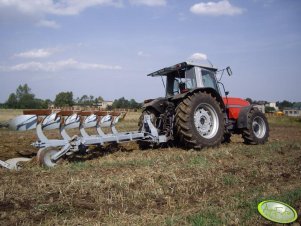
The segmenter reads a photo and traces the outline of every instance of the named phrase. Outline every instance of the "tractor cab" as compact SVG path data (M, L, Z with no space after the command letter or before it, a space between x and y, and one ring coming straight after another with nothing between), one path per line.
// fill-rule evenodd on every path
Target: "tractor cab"
M197 88L211 88L215 90L220 93L215 75L218 69L209 67L190 64L186 62L182 62L184 63L177 64L173 66L164 68L148 75L153 77L158 76L166 76L166 97L172 97L181 94L186 93Z

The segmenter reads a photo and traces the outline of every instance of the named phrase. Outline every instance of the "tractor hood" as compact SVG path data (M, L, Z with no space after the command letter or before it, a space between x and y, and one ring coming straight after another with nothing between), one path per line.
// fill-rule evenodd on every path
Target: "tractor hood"
M223 97L223 100L226 107L240 107L249 106L250 104L249 102L243 99L234 97Z
M250 106L250 104L249 102L245 100L240 98L230 97L223 97L223 101L225 105L228 112L228 115L230 119L238 119L241 109L245 107Z

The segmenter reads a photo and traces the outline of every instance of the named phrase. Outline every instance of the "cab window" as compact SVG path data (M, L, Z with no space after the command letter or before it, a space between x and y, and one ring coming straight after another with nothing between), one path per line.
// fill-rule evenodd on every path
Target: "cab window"
M203 69L202 72L202 80L204 87L209 87L215 89L217 92L218 90L218 88L216 82L214 73L210 71L206 70Z

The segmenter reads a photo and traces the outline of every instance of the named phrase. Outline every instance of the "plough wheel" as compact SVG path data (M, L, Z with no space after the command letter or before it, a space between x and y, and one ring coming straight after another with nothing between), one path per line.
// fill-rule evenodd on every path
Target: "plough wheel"
M37 160L39 164L39 165L47 167L55 167L57 164L57 162L54 162L51 158L52 156L58 152L60 151L58 150L57 150L52 147L46 147L48 148L43 148L38 151L37 156Z

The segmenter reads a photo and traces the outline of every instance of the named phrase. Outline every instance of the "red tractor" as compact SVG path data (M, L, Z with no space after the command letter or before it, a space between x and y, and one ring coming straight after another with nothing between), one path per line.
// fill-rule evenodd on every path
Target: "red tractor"
M228 97L228 92L225 92L224 86L217 78L217 73L220 72L222 77L224 70L230 75L233 73L229 67L218 72L217 68L194 65L185 62L169 67L164 68L148 75L152 77L162 76L164 87L166 83L166 96L156 99L146 100L143 109L143 113L139 121L140 128L146 130L145 115L150 115L151 124L155 127L158 133L158 137L163 137L163 140L157 143L171 143L190 148L199 149L205 147L213 147L217 146L223 142L229 142L232 134L241 134L246 144L263 144L268 140L269 134L269 127L268 122L265 116L259 109L242 99L238 98ZM153 140L145 139L138 142L141 148L148 148L154 144ZM221 86L226 97L222 97L220 86ZM165 84L163 78L166 77Z

